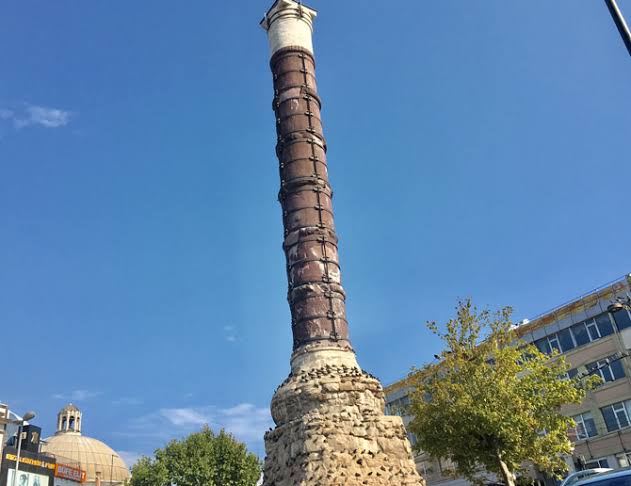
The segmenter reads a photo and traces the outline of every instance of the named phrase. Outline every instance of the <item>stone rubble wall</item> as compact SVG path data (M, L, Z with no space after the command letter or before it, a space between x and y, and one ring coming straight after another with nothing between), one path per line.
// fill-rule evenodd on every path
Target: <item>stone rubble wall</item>
M366 485L419 486L425 484L416 471L410 446L400 416L384 416L384 392L378 380L358 367L328 364L317 368L294 371L275 393L272 402L272 415L277 427L265 434L266 455L263 486L362 486Z

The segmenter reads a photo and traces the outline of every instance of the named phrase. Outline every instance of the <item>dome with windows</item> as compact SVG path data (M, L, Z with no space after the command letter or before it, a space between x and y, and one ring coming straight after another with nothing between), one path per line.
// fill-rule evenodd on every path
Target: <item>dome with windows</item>
M99 484L103 486L112 486L122 484L130 477L128 467L119 455L106 444L96 439L82 435L81 431L82 425L82 413L74 404L69 404L58 413L57 430L55 435L46 439L42 447L42 452L57 458L60 463L66 462L85 471L87 484Z

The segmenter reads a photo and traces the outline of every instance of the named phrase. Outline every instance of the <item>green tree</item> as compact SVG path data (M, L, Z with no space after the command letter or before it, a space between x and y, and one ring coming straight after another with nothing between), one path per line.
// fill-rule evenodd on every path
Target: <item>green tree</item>
M154 460L144 457L133 466L130 486L166 486L172 484L180 486L254 486L260 477L261 465L257 456L248 452L245 445L223 430L216 434L206 425L200 432L191 434L184 439L171 441L162 449L156 450Z
M169 484L168 473L165 466L161 463L157 461L154 461L147 457L142 457L132 466L132 477L129 482L129 486L164 486Z
M568 437L568 429L576 424L559 412L562 405L582 402L586 391L598 383L597 377L564 379L569 367L561 355L549 356L540 352L535 346L519 341L510 318L513 309L507 307L496 313L479 311L468 301L458 302L456 318L449 321L443 333L433 321L427 325L447 345L438 362L414 371L411 377L416 387L410 408L413 419L408 428L419 438L416 447L435 457L449 459L455 464L456 472L473 481L478 481L480 468L503 477L507 486L514 486L515 473L525 461L530 461L543 471L555 476L567 469L561 455L571 453L572 445Z

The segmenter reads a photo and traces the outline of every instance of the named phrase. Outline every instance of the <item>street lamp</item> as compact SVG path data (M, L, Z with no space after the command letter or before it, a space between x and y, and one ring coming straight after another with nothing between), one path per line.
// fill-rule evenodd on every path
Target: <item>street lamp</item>
M630 55L631 55L631 33L627 24L626 23L621 11L616 3L616 0L604 0L607 6L617 28Z
M614 313L618 312L622 310L627 310L631 311L631 297L627 296L626 298L621 297L617 297L615 302L612 302L607 308L608 311Z
M16 459L16 464L13 477L12 486L16 486L16 480L18 475L21 451L22 437L23 426L25 422L33 419L37 415L32 411L30 411L25 413L21 419L13 421L14 424L18 425L18 441Z

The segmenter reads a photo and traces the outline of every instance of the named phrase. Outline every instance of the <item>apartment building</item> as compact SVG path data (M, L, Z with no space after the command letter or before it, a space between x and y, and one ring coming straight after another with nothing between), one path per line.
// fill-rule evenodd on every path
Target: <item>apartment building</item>
M631 357L631 313L624 308L613 311L610 306L618 299L627 299L631 297L631 275L627 275L530 320L524 320L515 330L521 339L536 346L541 351L548 354L555 350L563 354L570 365L569 377L592 373L600 375L604 383L588 394L582 404L563 407L563 413L574 418L577 425L569 434L575 445L573 456L566 458L571 470L595 467L617 468L631 466ZM417 468L430 485L459 486L468 483L463 479L454 478L452 465L447 461L436 459L422 453L416 456ZM410 386L405 379L386 387L386 408L388 413L400 414L409 402ZM550 483L547 479L533 469L530 474L535 478ZM403 420L406 425L410 420L403 411ZM414 445L416 438L410 434L410 440Z
M7 427L11 422L9 416L9 410L7 405L0 402L0 459L2 456L2 452L4 444L6 439Z

